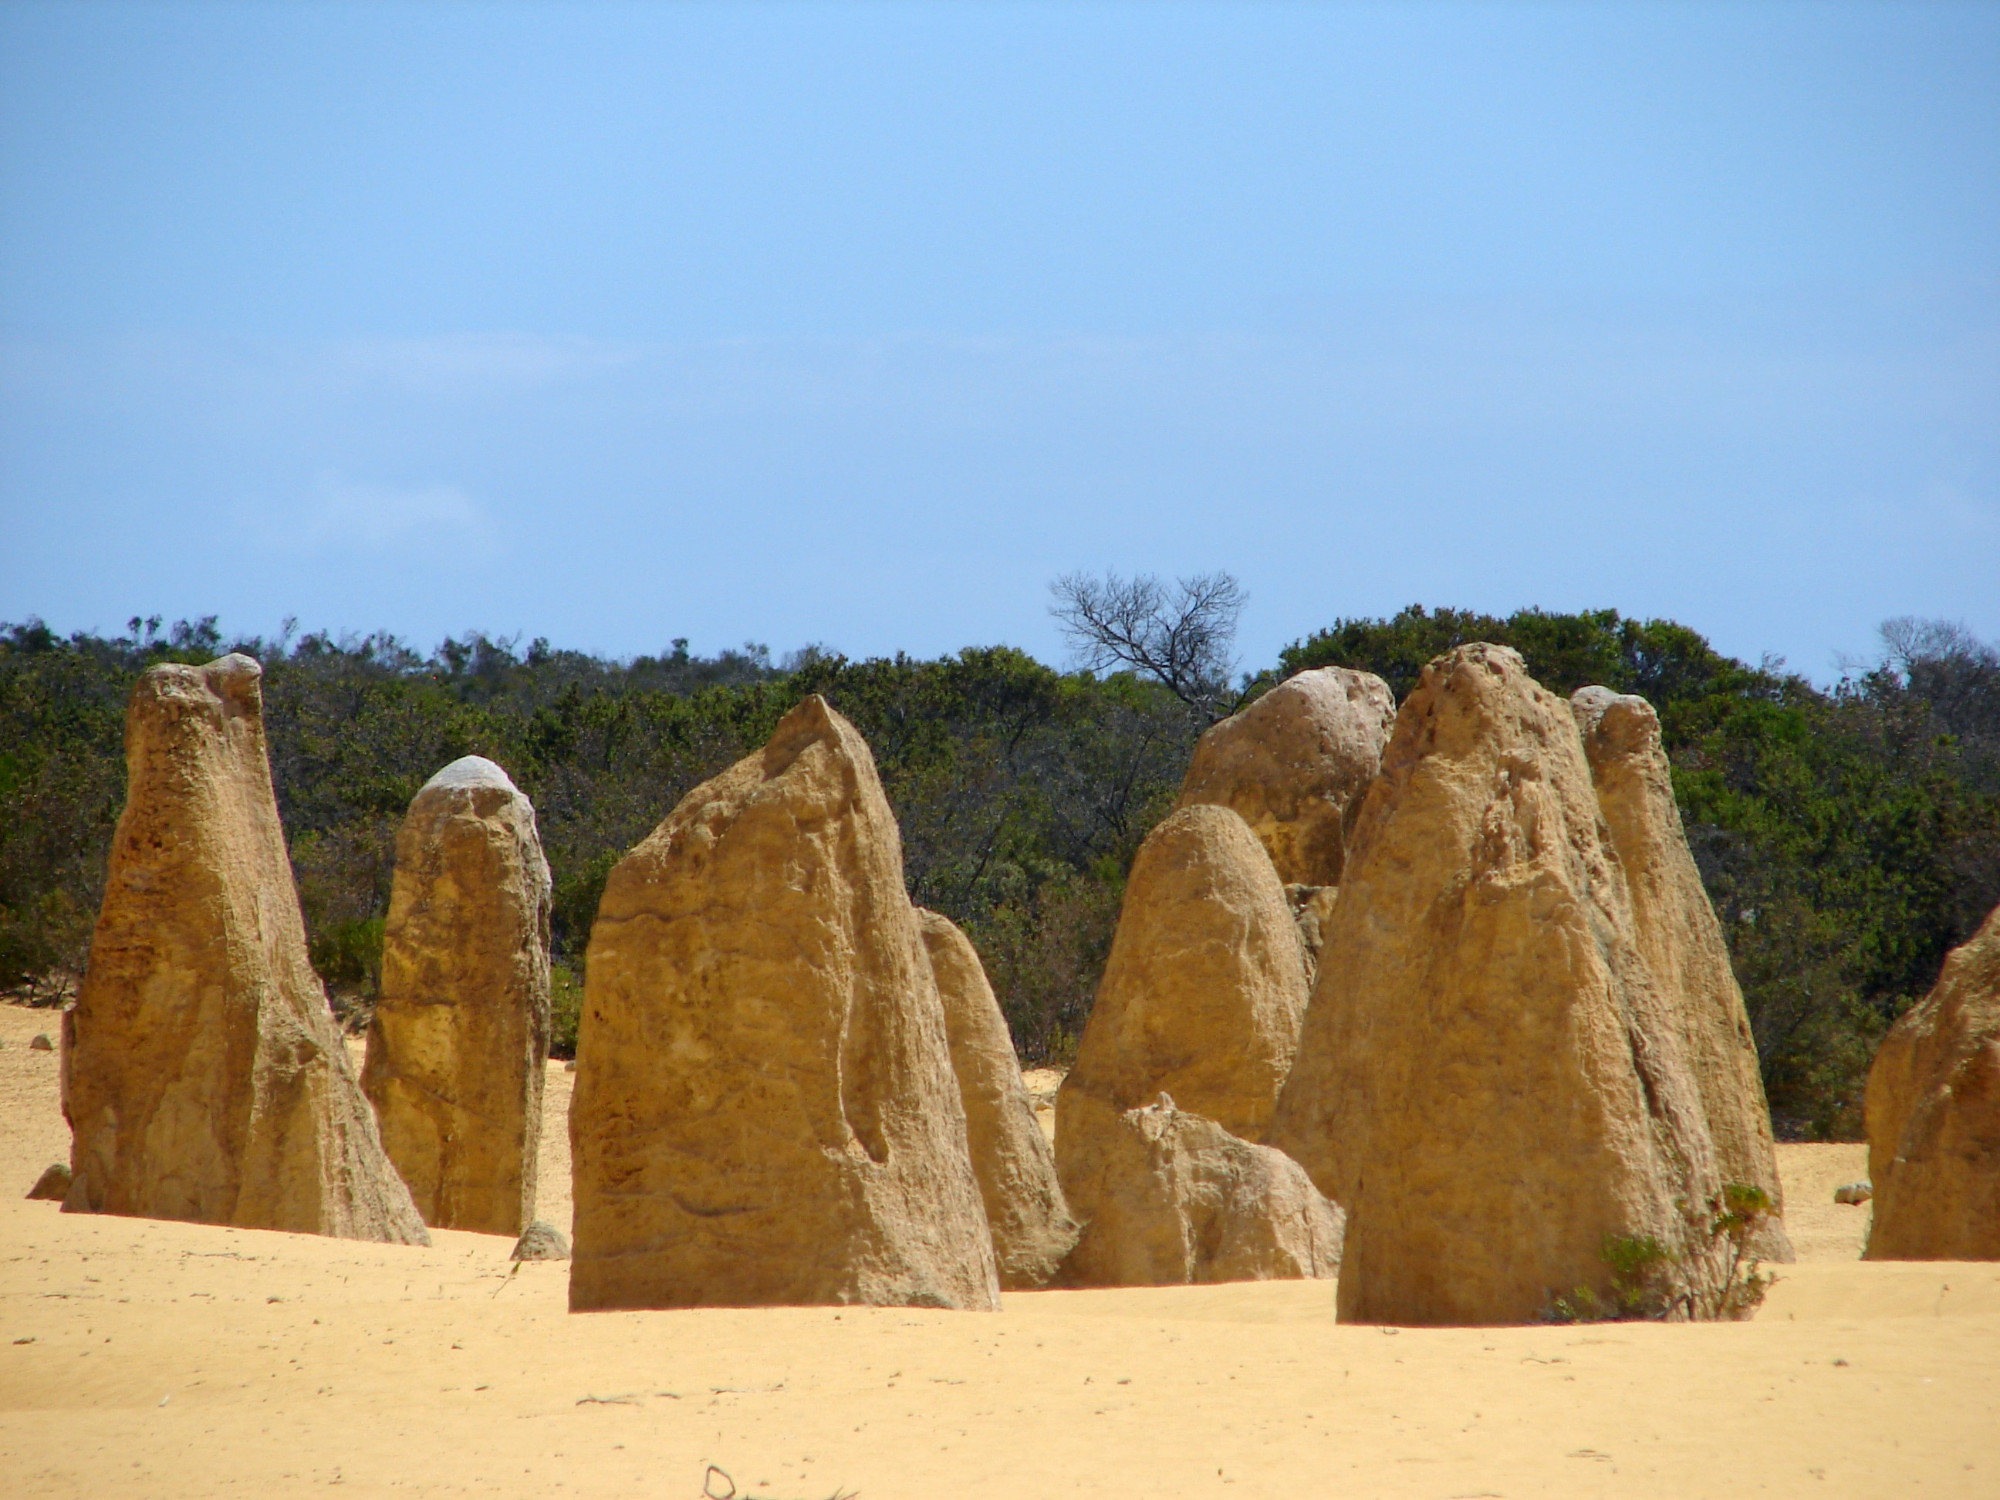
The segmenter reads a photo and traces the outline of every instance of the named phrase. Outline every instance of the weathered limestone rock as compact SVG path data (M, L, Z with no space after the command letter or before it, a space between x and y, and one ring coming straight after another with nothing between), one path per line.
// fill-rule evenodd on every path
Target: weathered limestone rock
M1722 1257L1693 1222L1721 1190L1699 1093L1680 1051L1680 1030L1638 952L1629 900L1617 865L1600 842L1597 802L1580 737L1566 704L1533 682L1513 650L1470 644L1432 661L1404 707L1357 824L1327 943L1342 960L1322 968L1270 1139L1297 1159L1349 1216L1337 1307L1342 1320L1426 1325L1528 1322L1578 1286L1611 1296L1611 1275L1601 1253L1607 1236L1652 1236L1677 1257L1660 1289L1664 1297L1715 1290Z
M2000 908L1995 908L1972 938L1949 955L1933 992L1899 1019L1880 1047L1869 1074L1865 1107L1874 1208L1866 1259L2000 1260Z
M548 947L551 885L531 804L498 764L470 755L442 768L415 796L399 834L393 890L384 938L381 991L368 1036L362 1084L375 1109L383 1142L428 1226L516 1236L533 1217L544 1070L550 1023Z
M1093 1149L1088 1120L1109 1121L1168 1092L1186 1111L1206 1117L1244 1140L1262 1140L1293 1058L1307 997L1301 938L1283 887L1264 849L1241 818L1228 808L1198 803L1173 813L1149 834L1133 864L1107 966L1073 1067L1057 1095L1057 1160L1065 1185ZM1088 1095L1109 1109L1076 1116L1075 1102Z
M1317 1191L1301 1167L1279 1151L1243 1141L1206 1118L1179 1110L1164 1092L1153 1104L1116 1114L1096 1098L1080 1101L1080 1111L1112 1116L1089 1124L1096 1149L1071 1184L1088 1225L1063 1274L1064 1283L1082 1286L1129 1286L1334 1277L1339 1267L1344 1224L1340 1210Z
M967 1148L965 1116L947 1050L943 1010L902 873L900 837L866 744L853 728L815 695L786 715L766 747L691 792L610 874L591 938L571 1122L574 1192L572 1309L851 1303L993 1309L999 1296L992 1242Z
M942 914L918 908L921 931L942 1002L947 1042L965 1114L969 1149L991 1233L1002 1289L1030 1289L1046 1284L1075 1243L1079 1229L1067 1210L1056 1172L1052 1146L1036 1120L1004 1016L986 978L976 950L962 932Z
M1681 1049L1700 1094L1721 1180L1761 1188L1775 1208L1749 1241L1750 1251L1766 1260L1788 1262L1795 1258L1782 1219L1782 1187L1776 1165L1769 1113L1750 1024L1721 930L1686 841L1654 708L1642 697L1586 686L1571 697L1571 709L1583 738L1601 813L1630 892L1636 945L1680 1028Z
M63 1108L73 1130L73 1182L64 1208L407 1243L429 1243L424 1226L388 1159L307 952L303 924L273 794L261 716L261 668L247 656L232 654L202 667L163 665L150 669L135 687L127 719L128 798L115 835L89 966L75 1009L65 1017Z
M1212 726L1200 739L1185 774L1177 807L1214 803L1237 811L1264 845L1284 883L1333 887L1340 882L1348 826L1377 769L1396 711L1388 684L1372 674L1329 666L1296 674L1237 714Z

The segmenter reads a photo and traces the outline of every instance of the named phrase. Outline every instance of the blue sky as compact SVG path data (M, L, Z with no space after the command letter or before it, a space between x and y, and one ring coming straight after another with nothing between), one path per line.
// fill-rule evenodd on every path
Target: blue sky
M423 645L471 627L611 652L817 642L858 655L1006 641L1059 660L1045 585L1068 569L1232 570L1252 594L1240 647L1249 665L1331 619L1427 604L1614 608L1684 620L1739 656L1776 653L1823 680L1892 614L1944 615L2000 638L2000 7L1943 5L137 6L0 8L0 619L39 614L61 630L214 613L232 630L389 628Z

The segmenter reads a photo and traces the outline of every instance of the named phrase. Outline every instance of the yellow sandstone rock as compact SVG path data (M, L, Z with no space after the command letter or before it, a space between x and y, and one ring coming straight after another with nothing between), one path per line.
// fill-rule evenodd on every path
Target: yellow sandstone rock
M1300 672L1202 735L1185 774L1177 807L1211 803L1235 810L1264 844L1284 884L1333 887L1340 882L1348 826L1377 770L1395 715L1394 695L1379 676L1337 667Z
M1675 1259L1658 1270L1661 1300L1714 1288L1720 1257L1697 1221L1721 1188L1698 1091L1680 1049L1680 1031L1640 954L1620 869L1600 842L1598 809L1581 740L1567 704L1533 682L1514 651L1484 644L1464 646L1430 663L1407 702L1357 823L1326 943L1341 961L1322 968L1270 1140L1299 1160L1349 1217L1337 1308L1343 1321L1421 1324L1530 1322L1579 1286L1612 1297L1606 1238L1652 1238Z
M410 1196L386 1157L306 947L305 934L272 788L261 714L261 669L253 659L234 653L202 667L163 665L148 670L134 689L127 720L128 798L116 832L88 971L65 1030L63 1107L73 1129L73 1180L64 1208L405 1243L429 1243Z
M1589 686L1572 695L1571 708L1583 737L1600 808L1631 897L1635 942L1667 1004L1680 1023L1682 1051L1701 1096L1719 1173L1725 1183L1740 1183L1762 1189L1776 1209L1750 1241L1753 1252L1766 1260L1790 1262L1794 1257L1781 1217L1782 1200L1768 1108L1747 1013L1721 930L1685 838L1655 710L1644 698Z
M1948 956L1937 985L1926 999L1904 1014L1886 1037L1870 1070L1865 1103L1874 1214L1865 1255L1870 1260L2000 1260L2000 908L1995 908L1971 939Z
M900 837L867 747L854 728L814 695L784 717L766 747L694 790L610 873L591 938L571 1118L574 1194L571 1309L853 1303L991 1309L999 1302L992 1241L969 1156L964 1111L948 1055L943 1010L903 878Z
M1004 1016L986 978L976 950L962 932L942 914L918 908L922 933L943 1006L947 1040L965 1114L971 1161L981 1191L1003 1290L1032 1289L1047 1283L1076 1241L1079 1228L1070 1216L1057 1177L1052 1147L1036 1120Z
M398 837L393 889L384 938L381 992L368 1036L362 1084L376 1111L382 1141L428 1226L518 1236L533 1217L544 1074L549 1042L549 956L550 878L530 802L495 762L469 755L441 769L414 797Z

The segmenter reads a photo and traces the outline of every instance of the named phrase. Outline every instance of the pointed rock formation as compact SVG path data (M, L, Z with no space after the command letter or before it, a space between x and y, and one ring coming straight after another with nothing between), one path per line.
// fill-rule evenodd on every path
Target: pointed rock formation
M149 669L135 687L127 717L128 797L116 831L89 966L75 1009L65 1019L64 1108L73 1130L73 1180L64 1208L423 1245L429 1237L387 1156L306 949L305 933L272 788L261 714L261 668L247 656L233 653L203 667L164 665Z
M1721 1180L1761 1188L1775 1208L1749 1243L1751 1251L1765 1260L1788 1262L1795 1258L1782 1219L1782 1186L1777 1172L1770 1119L1749 1020L1722 933L1685 838L1655 709L1642 697L1586 686L1571 697L1571 709L1583 738L1599 806L1630 893L1636 943L1667 1005L1680 1022L1681 1050L1699 1090Z
M1075 1183L1081 1197L1091 1205L1089 1225L1063 1273L1066 1284L1082 1286L1142 1286L1272 1279L1332 1278L1339 1269L1343 1228L1341 1211L1317 1191L1301 1167L1277 1150L1245 1142L1202 1116L1182 1112L1164 1092L1155 1102L1092 1125L1097 1147ZM1083 1109L1108 1112L1108 1107L1089 1099Z
M900 837L865 741L816 695L786 715L765 747L694 790L610 873L591 938L570 1125L574 1189L571 1309L850 1303L993 1309L999 1300L993 1246L967 1148L965 1117L947 1048L943 1010L902 874Z
M918 908L922 933L943 1006L947 1041L965 1113L972 1166L980 1188L1003 1290L1027 1290L1046 1284L1075 1243L1079 1229L1067 1210L1056 1172L1052 1147L1036 1121L1004 1016L986 978L976 950L962 932L942 914Z
M1109 1106L1113 1118L1169 1092L1183 1110L1206 1117L1246 1140L1262 1140L1292 1061L1307 997L1300 934L1283 887L1268 856L1241 817L1225 807L1197 804L1174 812L1148 835L1130 871L1113 945L1075 1061L1058 1094L1057 1152L1066 1187L1071 1167L1064 1154L1089 1149L1087 1129L1064 1122L1074 1101L1087 1095Z
M1865 1106L1874 1211L1865 1257L1876 1260L2000 1260L2000 908L1995 908L1972 938L1949 955L1933 992L1899 1019L1881 1046L1869 1073Z
M1212 726L1199 740L1183 780L1177 807L1211 803L1236 810L1263 843L1284 883L1331 887L1340 883L1348 826L1377 770L1395 715L1394 695L1379 676L1328 666L1296 674L1236 714Z
M1356 827L1327 942L1342 961L1322 969L1270 1140L1296 1158L1349 1215L1338 1316L1357 1323L1482 1324L1531 1321L1579 1286L1612 1295L1607 1237L1651 1237L1676 1257L1658 1290L1663 1300L1712 1288L1721 1257L1693 1222L1721 1190L1698 1091L1680 1051L1680 1030L1638 952L1629 902L1616 862L1604 848L1589 767L1569 706L1532 681L1515 651L1483 644L1461 647L1430 663L1403 710Z
M466 756L441 769L414 797L398 837L395 876L384 938L381 990L368 1037L362 1084L375 1109L383 1143L428 1226L517 1236L533 1217L545 1063L549 1042L549 926L551 885L532 806L500 766L482 757Z

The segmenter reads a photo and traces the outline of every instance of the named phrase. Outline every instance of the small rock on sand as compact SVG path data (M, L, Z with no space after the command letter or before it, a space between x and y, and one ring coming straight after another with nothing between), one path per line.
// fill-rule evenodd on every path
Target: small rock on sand
M68 1194L72 1180L71 1168L67 1163L55 1162L46 1168L26 1195L31 1200L62 1201Z
M1835 1203L1846 1205L1858 1205L1868 1202L1873 1196L1872 1184L1865 1179L1836 1186L1833 1197Z
M41 1033L34 1036L29 1044L30 1050L47 1052L55 1050L49 1034Z
M534 1220L522 1233L509 1258L515 1261L551 1261L568 1260L570 1253L568 1239L553 1226L542 1220Z

